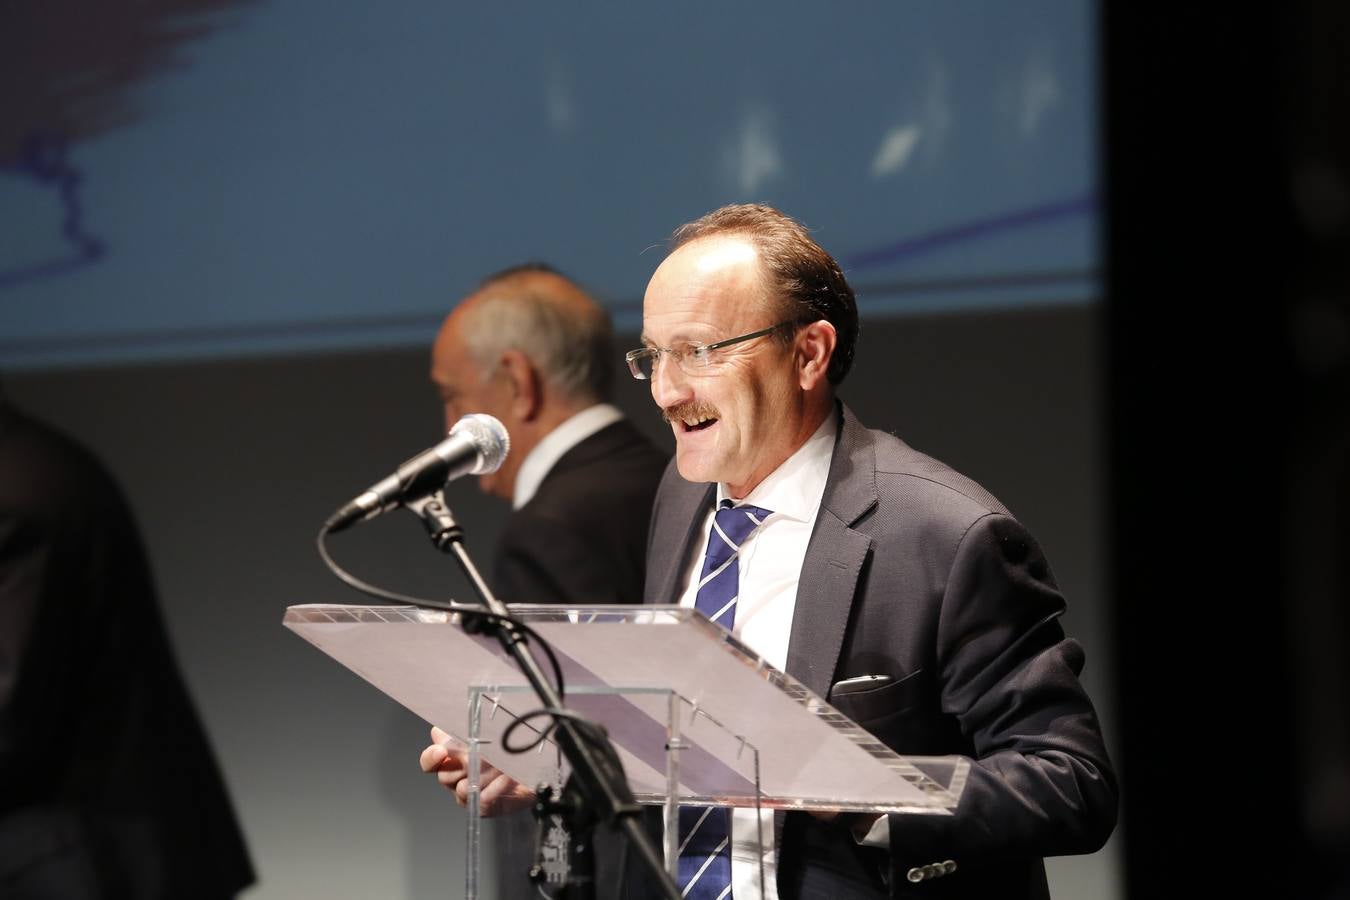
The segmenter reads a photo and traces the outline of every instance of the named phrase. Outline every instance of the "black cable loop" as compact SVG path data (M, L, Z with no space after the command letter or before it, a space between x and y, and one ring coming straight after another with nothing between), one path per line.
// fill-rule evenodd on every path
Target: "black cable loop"
M547 740L556 728L560 719L569 719L579 726L577 732L580 738L595 747L599 747L609 753L608 740L601 726L577 713L564 709L543 707L519 714L503 731L499 743L506 752L516 754L528 752ZM528 744L521 746L513 746L510 741L511 734L528 721L541 716L551 716L553 721Z

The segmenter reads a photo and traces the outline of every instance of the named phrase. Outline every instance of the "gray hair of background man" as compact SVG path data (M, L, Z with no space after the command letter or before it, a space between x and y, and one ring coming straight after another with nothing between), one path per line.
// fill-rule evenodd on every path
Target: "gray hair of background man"
M598 402L608 400L616 366L611 322L603 307L580 286L554 268L542 263L528 263L494 273L481 282L464 314L463 332L469 351L480 371L489 372L505 350L516 349L527 357L553 389L563 397L574 402Z

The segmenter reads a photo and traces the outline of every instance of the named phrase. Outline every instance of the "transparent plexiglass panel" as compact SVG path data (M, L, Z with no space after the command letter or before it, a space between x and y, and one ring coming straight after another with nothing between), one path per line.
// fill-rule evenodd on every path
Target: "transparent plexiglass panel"
M603 724L617 748L632 789L643 802L660 802L667 794L666 742L670 689L678 698L683 749L679 767L679 794L692 801L737 806L755 806L754 754L745 752L745 743L758 748L760 801L764 807L947 814L958 802L970 764L959 757L900 757L790 676L767 664L727 632L694 610L667 606L604 606L577 608L515 605L511 611L552 646L562 669L566 688L624 687L660 689L650 693L573 691L565 697L566 706ZM470 687L527 684L494 638L464 632L459 613L398 606L301 605L288 608L283 624L422 718L463 740L467 737ZM516 779L531 784L538 774L538 761L501 752L500 733L515 716L539 706L530 693L512 692L489 699L481 730L483 758Z

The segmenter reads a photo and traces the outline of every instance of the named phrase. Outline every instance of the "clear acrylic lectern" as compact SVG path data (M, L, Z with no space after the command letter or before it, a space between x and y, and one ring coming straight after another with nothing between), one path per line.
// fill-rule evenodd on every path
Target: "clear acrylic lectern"
M788 675L771 667L729 633L693 609L668 606L605 606L570 608L514 604L510 612L550 644L563 672L566 707L606 727L634 793L641 802L666 805L671 816L676 803L783 809L950 814L960 799L970 764L959 757L900 757ZM459 613L404 606L300 605L288 608L283 624L428 722L440 726L483 759L524 784L561 783L558 750L547 740L525 755L502 752L501 733L519 715L538 708L538 700L495 638L464 632ZM469 897L476 896L478 866L476 804L470 803ZM541 717L526 723L512 735L513 746L529 740L548 723ZM667 862L671 860L673 834L667 841Z

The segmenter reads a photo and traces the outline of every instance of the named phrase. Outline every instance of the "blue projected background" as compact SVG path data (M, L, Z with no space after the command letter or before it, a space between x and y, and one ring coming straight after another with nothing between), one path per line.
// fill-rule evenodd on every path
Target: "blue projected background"
M70 1L28 5L0 46L0 95L11 114L0 128L0 366L27 368L126 360L425 343L450 305L490 271L528 259L546 259L590 286L612 305L619 328L638 328L642 292L672 227L726 202L763 199L802 219L844 264L866 315L1087 301L1097 296L1094 6L1084 0L827 6L805 2L613 7L584 13L557 5L357 4L165 0L104 13Z

